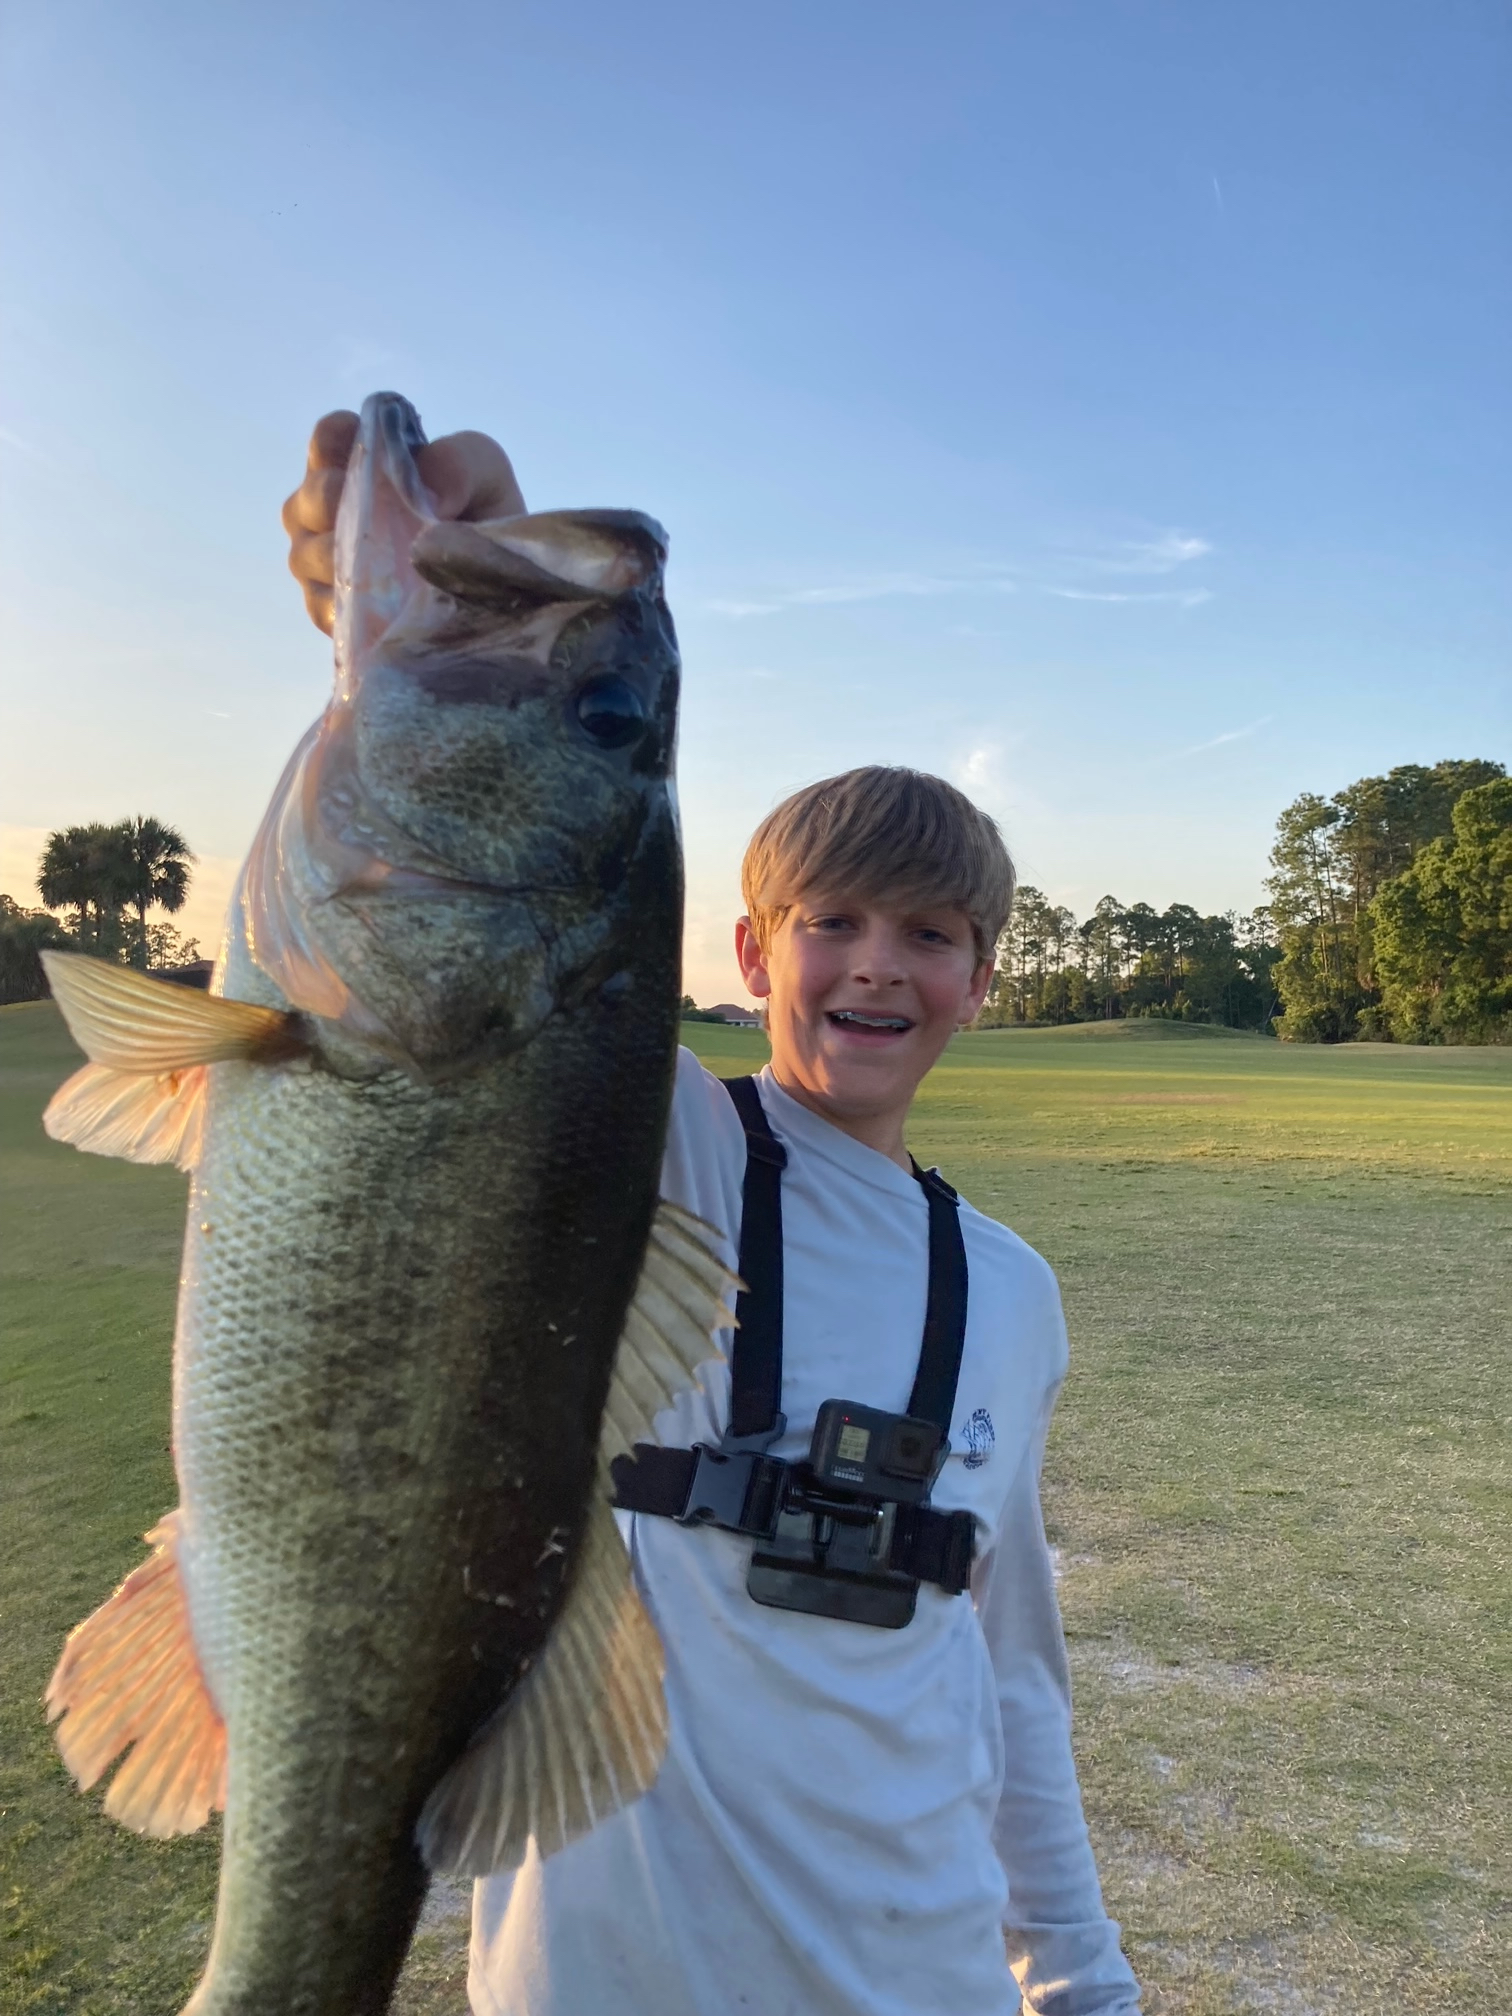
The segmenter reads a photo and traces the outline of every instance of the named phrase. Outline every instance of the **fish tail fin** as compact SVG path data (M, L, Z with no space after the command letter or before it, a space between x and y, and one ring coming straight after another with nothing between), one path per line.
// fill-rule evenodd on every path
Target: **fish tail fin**
M197 1162L202 1140L207 1066L199 1065L156 1075L122 1071L100 1064L88 1064L66 1081L44 1110L43 1126L50 1137L86 1152L141 1162L172 1162L187 1170Z
M91 1062L124 1072L158 1075L222 1060L275 1061L305 1047L296 1015L150 978L139 971L83 955L46 951L41 956L49 984L72 1035Z
M539 1659L427 1800L417 1831L422 1854L433 1871L476 1877L519 1866L532 1836L542 1857L552 1854L640 1795L655 1781L667 1740L662 1647L655 1628L631 1583L628 1558L608 1503L594 1499L568 1598Z
M225 1803L226 1733L198 1665L176 1555L179 1513L170 1513L146 1538L155 1549L102 1606L71 1633L47 1689L46 1704L65 1765L84 1791L94 1785L124 1749L133 1746L107 1792L104 1810L132 1830L160 1838L194 1831Z

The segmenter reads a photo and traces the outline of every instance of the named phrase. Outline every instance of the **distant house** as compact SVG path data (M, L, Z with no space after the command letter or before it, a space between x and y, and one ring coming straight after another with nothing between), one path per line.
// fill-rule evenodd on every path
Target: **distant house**
M760 1014L748 1007L725 1003L715 1005L705 1012L712 1018L718 1018L726 1023L738 1026L760 1027Z

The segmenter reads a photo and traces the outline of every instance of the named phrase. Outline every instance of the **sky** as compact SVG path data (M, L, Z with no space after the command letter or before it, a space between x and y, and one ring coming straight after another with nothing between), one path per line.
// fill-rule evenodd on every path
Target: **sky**
M184 924L212 949L230 880L291 747L326 699L331 664L287 574L278 514L318 414L391 388L415 401L432 436L474 426L505 442L533 507L633 505L665 523L685 670L680 782L689 873L686 984L701 1002L742 998L729 944L743 843L762 814L797 785L864 761L909 762L955 778L1000 820L1024 878L1084 917L1101 896L1246 911L1260 901L1275 816L1291 799L1405 762L1511 755L1508 436L1512 402L1512 16L1502 0L1080 0L769 0L759 10L661 0L408 5L50 1L0 18L0 886L24 903L47 829L140 810L181 826L200 861Z

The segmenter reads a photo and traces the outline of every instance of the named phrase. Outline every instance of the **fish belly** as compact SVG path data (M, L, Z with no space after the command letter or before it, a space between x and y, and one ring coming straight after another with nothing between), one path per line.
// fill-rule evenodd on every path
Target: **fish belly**
M206 1150L192 1187L175 1365L175 1437L184 1508L183 1571L195 1643L228 1732L229 1762L220 1894L212 1953L193 2016L330 2016L385 2008L426 1888L413 1830L425 1797L543 1644L584 1519L605 1388L655 1200L668 1073L617 1074L613 1114L583 1097L585 1068L602 1082L604 1058L589 1029L539 1042L450 1087L426 1087L397 1074L358 1084L318 1069L226 1065L214 1073Z

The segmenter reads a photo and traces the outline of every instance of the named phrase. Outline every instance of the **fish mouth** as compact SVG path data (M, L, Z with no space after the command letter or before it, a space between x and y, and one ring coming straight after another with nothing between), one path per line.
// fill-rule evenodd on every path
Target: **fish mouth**
M883 1015L855 1009L841 1009L826 1012L826 1020L838 1027L885 1035L904 1035L915 1026L910 1018L897 1015Z

